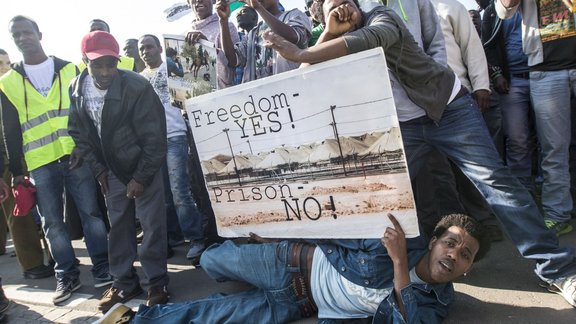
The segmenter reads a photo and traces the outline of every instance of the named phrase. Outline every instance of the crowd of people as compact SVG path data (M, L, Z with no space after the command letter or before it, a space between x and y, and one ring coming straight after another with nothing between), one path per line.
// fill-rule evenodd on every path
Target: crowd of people
M0 49L0 95L4 156L0 194L2 203L10 197L10 187L35 185L37 208L19 216L4 214L25 279L56 277L54 304L59 306L81 287L78 263L71 242L70 219L78 218L91 262L94 287L108 287L98 303L104 319L138 323L196 323L249 322L284 323L316 315L321 323L357 322L436 323L446 317L455 292L451 282L471 269L472 263L486 255L491 242L509 237L523 257L535 262L535 272L549 291L561 294L570 305L576 307L576 255L573 247L561 247L557 237L572 231L571 219L576 180L576 139L571 111L576 108L576 7L573 0L545 1L529 0L478 0L479 11L468 11L456 0L383 1L331 0L306 0L307 14L297 9L285 10L277 0L249 0L235 15L240 34L232 22L228 0L187 0L196 17L185 37L187 43L209 40L217 46L217 89L228 87L373 48L384 49L422 235L408 240L393 214L381 240L271 240L252 235L253 245L220 238L192 136L181 109L172 105L167 81L170 73L185 73L174 49L164 49L158 36L149 34L125 41L124 56L106 21L94 18L81 42L82 62L74 63L44 53L40 28L32 18L16 15L8 23L10 33L24 60L6 67L9 55ZM242 293L170 304L168 265L173 246L189 242L187 257L217 281L244 281L255 287ZM135 312L123 304L146 291L146 302ZM52 264L45 264L41 241L45 237ZM0 287L0 316L10 304ZM561 30L546 18L564 16ZM141 264L140 272L133 265L137 258Z

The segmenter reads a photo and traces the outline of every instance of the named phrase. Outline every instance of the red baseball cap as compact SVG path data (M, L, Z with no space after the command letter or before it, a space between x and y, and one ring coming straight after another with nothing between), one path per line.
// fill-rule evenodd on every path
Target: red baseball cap
M83 37L81 45L81 50L82 54L86 56L90 60L94 60L104 56L111 56L119 59L119 46L117 42L114 37L110 34L106 32L102 31L93 31Z

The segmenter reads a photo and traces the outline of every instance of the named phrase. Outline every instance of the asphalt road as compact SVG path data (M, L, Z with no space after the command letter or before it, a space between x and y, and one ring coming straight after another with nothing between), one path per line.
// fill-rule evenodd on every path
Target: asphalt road
M444 323L576 323L576 309L570 306L561 296L550 293L539 286L539 280L533 272L533 263L521 258L509 240L494 244L488 256L476 265L470 273L455 284L457 292L456 301L452 306L450 314ZM52 306L51 299L56 281L52 278L36 280L24 280L15 257L9 257L14 248L9 248L7 254L0 256L0 273L6 294L13 302L7 313L9 323L25 324L54 323L90 323L101 315L96 309L99 297L105 289L93 287L90 272L90 262L83 241L74 241L76 253L81 262L81 279L83 286L63 305L59 307ZM235 283L217 283L208 277L201 269L192 267L185 258L186 246L175 247L176 255L169 262L171 302L175 302L204 297L215 292L233 292L245 289L246 285ZM561 244L576 247L576 231L561 237ZM128 305L135 307L147 297L143 294ZM297 322L303 324L316 323L315 318ZM572 222L576 228L576 221Z

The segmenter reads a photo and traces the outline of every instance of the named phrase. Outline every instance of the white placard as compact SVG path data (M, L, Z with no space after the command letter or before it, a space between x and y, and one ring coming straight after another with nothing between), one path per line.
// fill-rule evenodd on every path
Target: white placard
M287 72L186 100L186 108L217 222L219 235L226 237L247 236L250 231L266 237L299 238L381 238L386 226L391 226L386 214L393 213L401 224L408 237L419 236L415 207L394 103L384 54L381 49L374 49L327 62Z

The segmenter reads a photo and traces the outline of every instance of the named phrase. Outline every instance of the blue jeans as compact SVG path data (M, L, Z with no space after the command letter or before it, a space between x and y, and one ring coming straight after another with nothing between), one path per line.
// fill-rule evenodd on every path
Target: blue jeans
M556 234L547 229L537 207L528 190L510 172L500 159L492 141L478 107L470 95L466 95L449 104L444 112L441 120L437 124L425 116L400 124L410 175L414 177L426 161L427 156L434 147L454 162L473 183L484 197L503 226L502 228L512 240L523 256L536 262L535 272L541 279L550 282L555 279L576 273L576 265L573 248L560 248Z
M504 152L505 148L503 128L502 121L502 114L501 107L499 104L499 95L492 87L491 90L492 92L490 96L490 107L487 111L483 113L483 117L487 127L490 135L500 156L500 157L504 156Z
M301 319L298 303L306 300L298 301L294 293L291 273L299 270L289 265L290 245L287 241L270 244L251 244L237 245L231 241L227 241L220 245L216 244L208 248L202 255L200 263L205 272L212 278L218 281L240 281L252 284L255 288L247 291L229 295L218 294L210 296L204 299L166 305L158 305L151 307L141 305L133 321L134 324L143 323L285 323Z
M549 71L538 71L530 72L530 91L535 114L536 129L541 149L542 159L541 166L543 174L542 195L542 208L546 218L562 222L568 222L571 218L570 213L572 209L572 201L570 193L569 148L571 136L571 125L570 118L571 110L570 95L576 95L576 69L571 70Z
M170 182L167 169L166 163L164 163L161 168L161 170L163 181L164 192L166 213L166 227L167 231L168 245L171 245L171 243L180 241L184 239L180 226L178 218L173 201L173 198L170 186Z
M167 165L170 187L176 212L182 233L185 238L194 241L200 241L204 239L203 230L203 221L204 215L200 212L192 195L190 184L190 177L188 171L188 144L186 135L171 137L167 139Z
M89 169L87 164L83 164L79 169L69 170L67 161L55 161L31 171L31 176L37 189L37 206L42 222L43 229L53 258L55 262L55 272L56 278L61 279L65 277L78 277L79 271L75 264L75 255L67 229L64 223L64 203L63 196L65 187L70 188L70 192L78 209L85 238L86 246L92 262L92 273L96 276L108 272L108 246L107 233L97 201L95 180Z
M508 94L500 94L500 104L502 112L502 119L504 131L506 138L506 162L512 174L517 177L524 186L530 191L534 191L534 185L532 179L532 162L534 147L532 140L532 131L530 114L532 110L530 95L530 81L527 79L511 77Z

